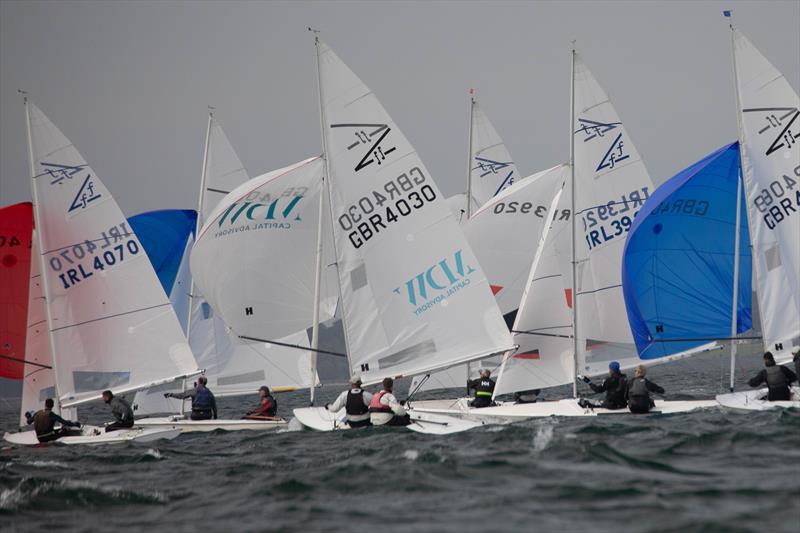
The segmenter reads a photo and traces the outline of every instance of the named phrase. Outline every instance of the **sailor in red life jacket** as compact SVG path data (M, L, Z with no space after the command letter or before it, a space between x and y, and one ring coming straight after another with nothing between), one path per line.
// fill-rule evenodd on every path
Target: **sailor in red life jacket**
M351 428L371 426L369 408L373 395L361 388L362 382L359 376L355 376L350 379L351 388L341 393L334 402L325 406L328 411L335 413L345 407L347 423Z
M261 386L259 390L260 400L259 406L252 410L247 412L244 418L251 418L275 417L277 410L277 402L271 394L269 388L266 386Z
M382 383L383 389L372 396L369 407L370 420L373 425L406 426L411 423L410 417L403 406L404 402L398 402L392 393L393 385L393 378L385 378Z

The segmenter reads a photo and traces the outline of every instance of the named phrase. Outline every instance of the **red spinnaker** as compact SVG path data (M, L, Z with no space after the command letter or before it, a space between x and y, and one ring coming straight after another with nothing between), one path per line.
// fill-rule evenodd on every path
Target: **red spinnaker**
M33 224L32 204L27 202L0 208L0 356L21 359L25 359L25 348L27 324L28 296L30 277L31 243ZM14 379L22 379L24 364L0 357L0 377Z

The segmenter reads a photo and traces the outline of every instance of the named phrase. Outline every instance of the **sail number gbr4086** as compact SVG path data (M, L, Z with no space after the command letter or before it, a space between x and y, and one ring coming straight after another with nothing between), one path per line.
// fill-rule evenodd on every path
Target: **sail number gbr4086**
M49 254L48 265L56 273L64 289L66 290L91 277L97 272L102 272L107 268L113 267L140 253L141 248L134 235L124 222L102 231L99 239L89 240L59 249Z
M426 178L420 167L413 167L408 171L387 182L380 188L372 190L357 201L345 209L344 213L338 217L338 223L343 230L348 233L348 238L354 248L358 249L390 224L394 223L430 202L436 199L436 190L425 182Z

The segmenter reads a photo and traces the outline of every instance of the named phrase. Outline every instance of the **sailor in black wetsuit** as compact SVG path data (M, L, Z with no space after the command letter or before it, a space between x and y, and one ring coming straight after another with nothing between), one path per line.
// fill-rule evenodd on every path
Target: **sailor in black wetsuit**
M35 413L26 413L26 420L28 424L33 424L38 441L42 443L54 441L62 437L81 433L67 429L71 427L78 428L82 427L80 423L67 420L52 412L54 406L54 402L51 398L45 399L44 409L40 410ZM55 430L55 423L60 423L62 427Z
M600 407L613 410L626 408L627 406L625 395L627 387L627 376L620 371L620 366L618 362L612 361L609 365L609 377L606 378L601 385L597 385L591 382L591 378L583 377L583 381L588 384L595 393L606 393L605 399L599 404L595 404L582 398L578 403L583 407Z
M749 381L750 387L757 387L765 383L768 388L767 401L789 401L791 397L790 384L797 379L797 375L785 366L777 365L771 352L766 352L763 357L765 368Z
M366 391L361 388L362 382L358 376L354 376L350 381L351 387L349 390L342 392L332 404L326 404L326 410L336 413L344 406L348 425L352 428L369 426L372 425L370 421L369 406L372 399L372 394Z
M469 381L467 385L468 395L470 390L475 390L475 396L470 405L471 407L478 408L488 407L493 405L492 398L495 386L495 382L490 377L491 371L487 369L481 369L479 378Z
M107 390L102 393L103 401L111 407L112 414L115 418L115 421L106 425L105 432L109 432L133 427L134 423L134 418L133 411L129 403L123 397L114 395L111 390Z
M646 366L640 365L635 368L635 375L634 379L629 381L626 390L626 396L629 408L632 413L639 413L641 414L648 413L656 404L650 396L650 392L661 394L665 392L663 388L645 378L646 374Z
M191 398L192 404L190 418L192 420L200 420L217 419L217 408L214 395L207 387L207 378L204 376L199 376L196 384L194 388L180 393L165 393L164 396L179 399Z

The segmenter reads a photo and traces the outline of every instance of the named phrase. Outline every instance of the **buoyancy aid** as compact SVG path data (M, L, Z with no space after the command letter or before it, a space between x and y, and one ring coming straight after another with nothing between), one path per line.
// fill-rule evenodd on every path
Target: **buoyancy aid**
M480 397L491 399L494 390L495 384L493 380L486 378L488 379L480 379L475 389L476 390L475 395L476 398L482 398Z
M43 410L40 410L34 415L33 422L34 427L37 437L45 437L53 434L54 431L55 421L50 415L50 413Z
M393 410L387 405L382 404L381 399L390 392L383 390L373 395L369 407L369 413L386 413L393 414Z
M198 387L194 396L192 404L192 410L211 410L213 405L213 395L210 390L205 387L200 388Z
M635 378L631 384L629 390L629 398L649 398L650 396L647 386L645 378Z
M363 415L369 412L369 408L364 404L363 395L363 390L359 388L355 388L348 391L345 407L347 415Z

